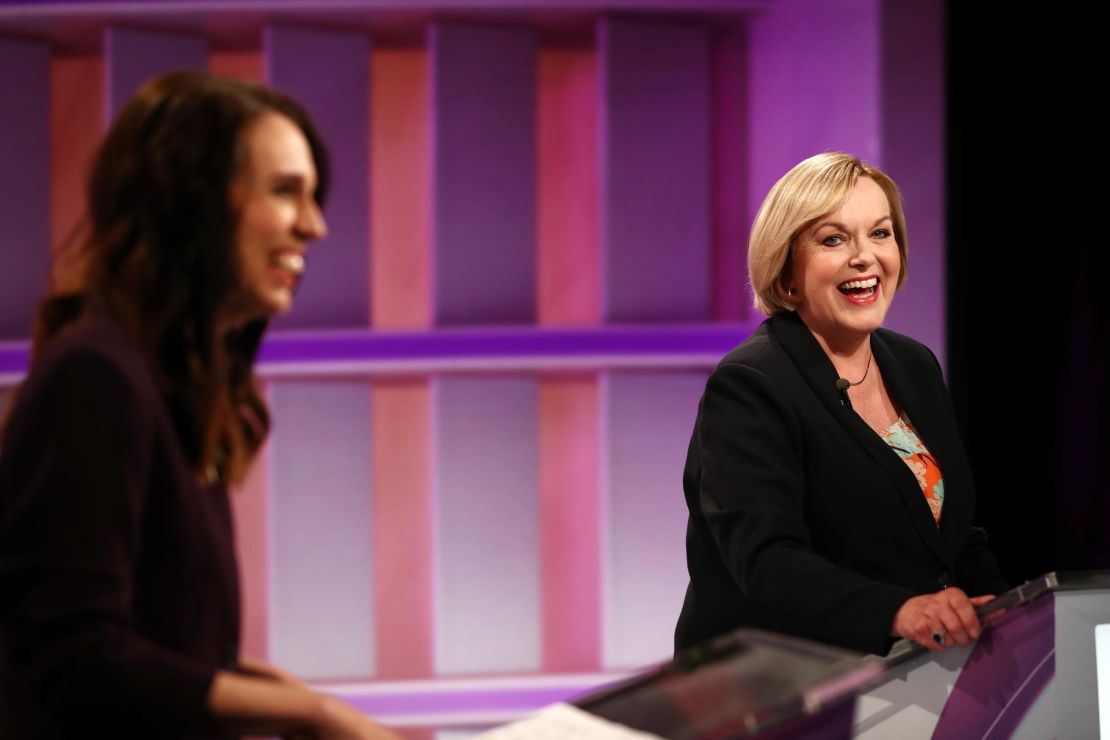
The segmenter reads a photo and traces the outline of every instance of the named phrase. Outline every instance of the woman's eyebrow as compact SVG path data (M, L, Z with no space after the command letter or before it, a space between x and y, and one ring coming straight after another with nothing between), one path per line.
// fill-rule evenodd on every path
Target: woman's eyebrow
M813 227L813 231L816 231L826 227L832 227L839 230L846 231L848 230L847 226L839 222L831 221L827 221L818 224ZM892 221L892 217L889 215L884 215L877 219L872 225L872 227L884 222L885 221Z

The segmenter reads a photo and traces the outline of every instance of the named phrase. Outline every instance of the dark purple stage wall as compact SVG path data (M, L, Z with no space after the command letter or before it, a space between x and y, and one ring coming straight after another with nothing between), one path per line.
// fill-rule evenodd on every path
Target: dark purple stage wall
M1005 572L1013 583L1052 569L1110 568L1110 480L1106 459L1110 438L1110 390L1110 292L1105 284L1110 269L1105 242L1107 151L1104 122L1096 118L1095 96L1105 97L1092 12L1059 6L1039 8L1036 13L984 17L966 3L948 3L948 255L949 377L977 479L981 514Z

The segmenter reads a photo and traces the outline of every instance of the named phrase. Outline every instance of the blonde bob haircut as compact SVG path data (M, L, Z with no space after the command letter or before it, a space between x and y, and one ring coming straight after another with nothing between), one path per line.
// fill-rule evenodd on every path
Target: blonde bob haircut
M748 269L754 296L754 306L766 315L795 310L797 302L787 293L786 282L792 270L792 250L797 237L818 219L839 209L847 201L860 177L869 177L885 192L890 208L894 236L899 250L900 270L895 290L901 287L906 277L908 246L904 213L900 191L891 178L878 169L849 154L841 152L827 152L806 159L787 172L772 188L762 203L751 231L748 253Z

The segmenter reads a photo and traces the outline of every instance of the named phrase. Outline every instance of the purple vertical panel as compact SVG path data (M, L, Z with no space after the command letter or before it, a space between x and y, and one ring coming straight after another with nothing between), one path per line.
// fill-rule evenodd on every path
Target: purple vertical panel
M603 521L603 667L610 669L632 668L670 657L673 650L673 632L688 581L684 548L687 513L682 488L682 471L699 398L705 386L707 372L698 371L611 372L603 377L602 488L605 499Z
M309 267L292 312L276 323L282 328L366 327L369 321L369 69L370 39L366 34L267 27L264 32L265 75L268 83L295 98L305 107L330 152L331 178L325 212L329 236L309 248Z
M908 3L886 0L883 5L881 38L882 168L899 183L905 202L910 248L908 279L892 304L885 325L907 334L931 347L944 367L946 344L946 257L944 61L944 0L924 0Z
M270 541L271 554L270 623L270 659L309 679L363 678L375 674L372 541L370 385L364 381L274 381L271 386L275 428L271 444Z
M106 98L105 115L109 122L140 86L154 76L179 69L206 70L208 63L208 47L205 37L181 34L144 31L126 28L108 27L104 33L104 45Z
M0 272L0 339L24 338L30 335L35 305L46 284L50 255L50 84L49 51L47 44L0 38L0 86L6 99L0 109L0 166L7 175L0 180L0 221L4 226L0 240L0 251L5 267Z
M881 104L879 47L880 13L879 0L782 0L768 5L752 19L748 30L750 67L750 179L749 224L770 187L790 168L807 157L828 150L844 150L880 166L880 114Z
M748 69L746 40L740 31L731 31L717 38L714 47L714 150L713 160L714 180L714 318L720 321L748 320L754 313L748 275L745 267L749 222L746 212L748 118L751 112L747 108Z
M431 149L433 201L434 315L437 325L534 322L536 314L536 36L532 29L434 23L430 29L432 134Z
M712 79L710 33L705 27L607 19L600 22L599 51L601 75L601 106L603 305L607 321L705 320L712 318L711 247L711 87Z
M446 377L433 381L436 572L435 619L435 667L439 674L540 670L542 660L538 504L538 386L535 378L480 378Z

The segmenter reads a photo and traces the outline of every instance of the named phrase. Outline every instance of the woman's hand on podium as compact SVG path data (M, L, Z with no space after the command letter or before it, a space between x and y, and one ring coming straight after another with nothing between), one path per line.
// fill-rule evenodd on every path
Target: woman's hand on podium
M390 730L379 725L368 716L343 701L329 697L325 697L323 720L318 731L314 733L307 733L303 737L315 740L400 740L400 736Z
M307 685L292 674L272 664L255 658L245 657L240 657L237 663L237 674L270 680L300 688L308 689Z
M951 587L935 593L914 597L906 601L896 614L891 631L892 635L914 641L932 651L938 651L956 644L966 646L980 635L980 624L974 608L993 599L994 595L986 595L970 598L959 588Z
M317 692L291 674L267 663L252 659L240 659L236 671L218 671L208 694L208 705L211 712L223 721L225 727L241 734L262 735L278 735L289 740L400 740L398 735L373 721L370 717L337 698Z

